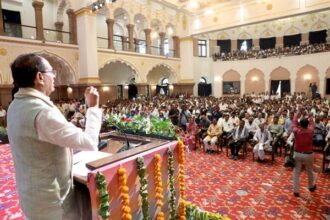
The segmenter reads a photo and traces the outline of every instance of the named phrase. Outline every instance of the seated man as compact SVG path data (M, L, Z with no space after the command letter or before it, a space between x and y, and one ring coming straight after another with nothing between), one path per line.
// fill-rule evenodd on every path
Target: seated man
M252 117L250 117L248 123L245 124L245 126L248 130L249 134L248 140L252 139L254 136L254 135L258 129L258 125L254 122L254 118Z
M270 151L272 150L272 146L270 145L272 138L269 131L265 129L265 125L266 124L263 123L259 124L259 128L255 134L253 139L257 142L253 149L254 154L257 154L258 156L258 162L262 162L264 160L265 156L265 151Z
M209 127L207 131L207 136L204 138L203 143L204 141L205 150L208 152L213 152L217 150L215 144L217 142L218 138L222 133L222 128L218 125L217 124L217 119L215 118L213 118L212 123ZM211 142L211 147L209 146L209 142Z
M235 128L232 135L233 135L233 140L229 145L231 149L231 155L230 159L238 160L238 153L241 147L247 139L249 135L248 129L243 125L245 125L245 121L240 119L239 126Z
M234 129L234 125L232 121L230 120L229 115L227 112L224 116L224 118L220 118L217 123L221 128L222 126L223 132L221 136L222 140L222 144L226 147L228 142L229 137Z
M273 122L269 125L268 129L271 135L273 140L271 144L274 148L275 146L275 152L277 152L277 147L278 147L283 143L281 143L283 132L283 126L279 124L279 116L277 115L276 114L273 118Z

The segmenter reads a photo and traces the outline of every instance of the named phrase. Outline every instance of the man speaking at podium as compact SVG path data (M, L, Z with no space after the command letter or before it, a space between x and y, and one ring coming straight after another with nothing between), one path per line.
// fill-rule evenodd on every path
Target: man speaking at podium
M34 54L27 54L18 56L11 66L13 81L19 88L12 103L10 105L8 111L8 133L14 161L17 188L20 200L20 205L27 219L32 220L55 220L68 219L72 220L80 219L74 200L72 169L72 150L97 150L98 140L101 124L101 118L102 114L99 108L99 95L97 90L92 87L88 87L85 92L86 105L89 107L86 113L86 126L84 131L66 120L60 111L50 100L49 96L54 90L54 80L56 76L56 72L45 58Z

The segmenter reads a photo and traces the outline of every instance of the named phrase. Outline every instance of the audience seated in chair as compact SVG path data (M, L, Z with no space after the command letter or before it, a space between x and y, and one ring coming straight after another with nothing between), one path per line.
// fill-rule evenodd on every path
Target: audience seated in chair
M315 119L315 124L313 140L313 145L316 147L322 148L322 151L326 143L325 140L326 131L326 127L324 125L322 121L321 121L319 116L318 115Z
M274 149L275 152L277 152L277 148L282 146L281 145L285 146L282 140L283 130L283 126L279 124L279 117L278 115L274 115L272 123L269 125L268 129L272 137L272 141L271 144Z
M230 159L238 160L238 153L240 149L245 143L249 135L248 129L245 126L245 122L246 121L242 120L239 122L239 126L238 126L233 130L232 137L233 137L232 141L229 145L231 150L231 154Z
M253 149L254 156L255 154L258 155L258 161L261 162L264 160L265 156L265 151L272 151L272 147L270 144L272 140L272 139L271 135L269 131L265 129L265 123L264 125L263 123L259 125L259 128L255 134L253 139L256 143L256 144Z
M212 123L209 127L207 131L207 135L204 139L203 141L205 149L208 152L213 152L217 151L216 142L218 141L218 137L222 134L222 128L218 125L217 124L217 120L215 117L212 121ZM211 146L209 145L211 144ZM209 143L210 141L210 144Z

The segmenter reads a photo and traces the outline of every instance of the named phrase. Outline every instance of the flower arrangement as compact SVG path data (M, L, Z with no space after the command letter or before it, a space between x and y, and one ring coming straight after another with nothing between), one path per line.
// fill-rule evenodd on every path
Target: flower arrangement
M147 118L140 115L137 115L131 118L126 118L115 115L110 115L107 121L107 127L117 127L122 130L128 133L137 133L140 135L146 135L148 136L153 135L158 137L156 138L161 138L175 140L177 139L177 133L175 127L169 119L163 119L154 117L150 118Z
M140 188L139 193L142 199L142 213L143 217L142 220L149 220L151 219L149 215L149 206L148 195L147 186L148 186L146 178L146 169L143 157L138 157L136 161L137 163L138 173L140 180Z
M212 213L199 209L197 206L187 202L185 203L186 215L186 219L191 220L230 220L229 218L221 215L220 214Z
M95 178L96 182L96 187L98 191L99 205L99 212L98 212L102 219L104 220L108 219L110 215L109 208L109 195L107 191L107 184L105 178L105 177L102 173L98 172L97 173Z
M132 220L131 209L129 205L130 199L129 201L129 196L128 191L129 193L129 189L127 186L127 182L126 169L124 168L119 168L118 170L119 188L121 193L120 198L121 196L121 202L122 206L121 211L122 209L122 220Z
M170 148L167 150L168 158L168 169L169 173L168 177L169 179L170 197L169 201L170 209L170 220L175 220L176 218L176 192L174 184L174 162L173 153L171 149Z
M163 188L161 174L161 156L158 154L157 153L154 157L154 165L155 169L154 171L155 175L154 175L156 194L156 205L161 209L163 205L162 199L164 198L163 193ZM164 214L161 210L157 215L157 216L156 220L164 220Z
M178 148L178 153L179 159L178 157L179 169L179 178L180 192L180 196L182 200L184 200L186 199L185 190L185 181L184 170L184 166L185 154L184 156L185 151L185 147L182 141L180 139L177 144Z

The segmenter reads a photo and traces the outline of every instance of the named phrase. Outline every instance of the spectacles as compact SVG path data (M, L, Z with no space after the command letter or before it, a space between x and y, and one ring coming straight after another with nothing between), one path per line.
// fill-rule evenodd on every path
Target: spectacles
M50 70L48 71L39 71L42 73L51 73L55 78L57 74L57 71L55 70Z

